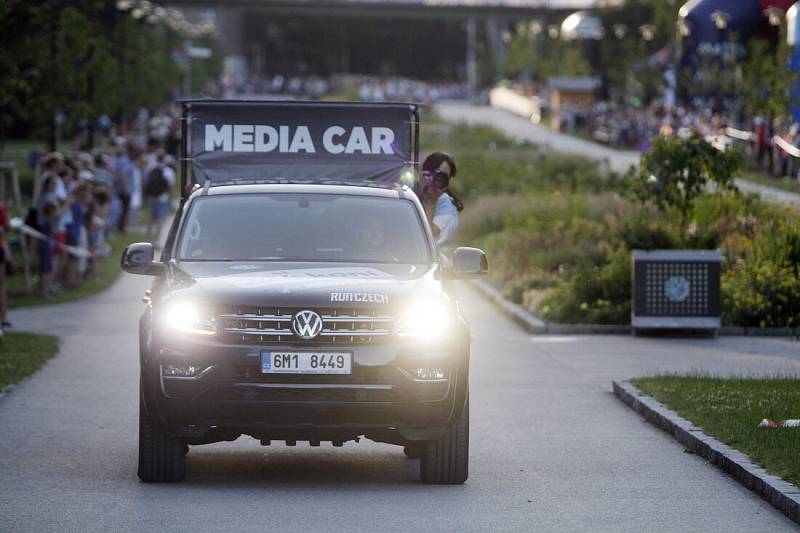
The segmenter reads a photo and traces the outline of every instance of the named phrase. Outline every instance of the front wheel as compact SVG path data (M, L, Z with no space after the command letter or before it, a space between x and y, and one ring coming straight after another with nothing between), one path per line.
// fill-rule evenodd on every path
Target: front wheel
M185 453L187 449L186 443L181 439L167 435L159 421L147 413L146 407L142 399L140 390L138 477L145 482L173 482L182 481L185 475Z
M421 458L420 469L422 481L429 484L462 484L468 479L469 445L469 396L459 416L445 431L443 436L440 440L427 442Z

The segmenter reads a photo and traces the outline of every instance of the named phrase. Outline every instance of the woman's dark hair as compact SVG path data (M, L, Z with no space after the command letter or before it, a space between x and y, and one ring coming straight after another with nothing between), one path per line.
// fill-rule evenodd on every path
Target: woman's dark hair
M455 177L457 172L457 167L453 158L450 154L443 152L433 152L425 159L422 165L422 170L433 173L440 167L443 162L447 162L450 169L450 174L449 178ZM459 199L456 196L448 186L446 190L458 211L462 211L464 207L463 202Z
M440 167L443 162L447 162L450 169L450 178L455 177L457 172L457 168L454 160L450 154L443 152L433 152L425 159L422 165L422 170L433 173Z

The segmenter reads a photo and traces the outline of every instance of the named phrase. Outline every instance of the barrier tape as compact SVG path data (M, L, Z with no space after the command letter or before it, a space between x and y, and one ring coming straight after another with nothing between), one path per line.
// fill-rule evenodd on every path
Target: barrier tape
M68 245L58 242L54 239L27 225L24 222L20 217L15 217L10 220L11 228L18 231L24 235L28 236L41 241L49 242L55 247L61 248L74 257L91 258L93 254L85 248Z
M756 137L755 133L736 129L737 128L727 127L725 130L725 134L729 137L740 140L745 141L753 141Z
M784 152L796 158L800 158L800 148L793 145L784 139L778 136L774 136L772 140L774 144L778 145Z
M800 148L792 144L780 136L776 135L771 138L772 143L780 148L786 154L795 158L800 158ZM756 138L755 133L729 127L725 129L724 136L728 138L748 142L753 142ZM719 149L721 148L717 145L719 136L709 136L705 138Z

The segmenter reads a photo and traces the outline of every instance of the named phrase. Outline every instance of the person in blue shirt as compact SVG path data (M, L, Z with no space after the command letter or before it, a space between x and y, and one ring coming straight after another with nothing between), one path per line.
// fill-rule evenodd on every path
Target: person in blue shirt
M137 150L130 145L127 149L121 148L114 165L114 185L115 191L121 203L121 212L118 222L118 229L120 233L125 233L128 220L129 210L134 187L134 179L135 167L133 162L137 156Z
M425 159L422 165L422 174L416 188L416 192L421 201L430 222L437 246L443 245L453 237L459 225L459 213L463 208L463 204L453 193L449 188L450 180L457 174L457 166L452 156L444 152L433 152Z

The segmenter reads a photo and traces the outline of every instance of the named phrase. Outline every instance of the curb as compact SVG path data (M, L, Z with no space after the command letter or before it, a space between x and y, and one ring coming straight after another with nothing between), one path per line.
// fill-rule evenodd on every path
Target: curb
M499 290L486 281L480 280L471 280L470 286L496 306L499 311L510 318L530 333L541 334L588 334L629 335L633 331L629 325L601 325L593 324L579 325L547 323L521 306L506 299Z
M474 290L495 305L500 312L511 319L531 334L592 335L630 335L634 332L631 325L573 324L547 323L523 307L506 299L500 290L484 280L476 279L468 283ZM762 328L727 326L723 326L716 333L721 336L790 337L800 338L800 328Z
M645 394L628 381L619 382L613 381L613 392L616 397L650 422L670 434L683 445L696 454L704 458L731 475L740 483L760 496L796 523L800 525L800 488L768 473L765 469L751 462L746 455L705 434L701 429Z
M728 326L723 326L718 330L718 334L724 336L746 336L769 337L793 337L800 338L800 328L760 328L750 327Z

